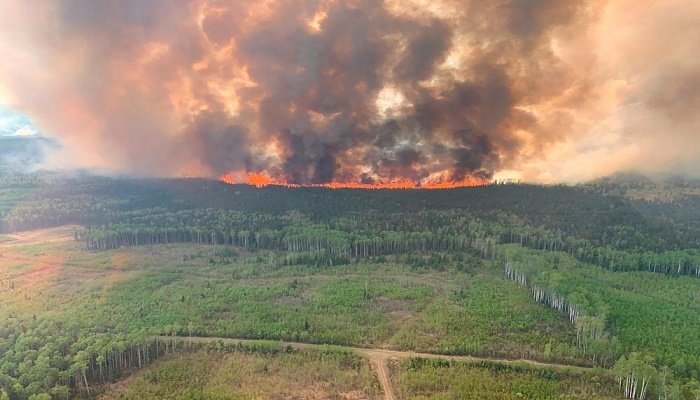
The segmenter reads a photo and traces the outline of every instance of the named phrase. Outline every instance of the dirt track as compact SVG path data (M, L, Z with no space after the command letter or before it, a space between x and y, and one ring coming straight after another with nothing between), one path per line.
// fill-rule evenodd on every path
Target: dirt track
M384 394L384 400L395 400L393 387L392 386L388 369L388 358L384 357L380 355L374 355L370 353L366 354L374 368L381 387Z
M591 368L571 365L541 362L527 359L516 359L516 360L467 356L461 356L404 351L331 345L334 348L353 351L367 358L372 365L384 393L384 400L396 400L395 391L391 382L388 365L390 360L395 360L414 357L419 358L436 358L445 360L475 362L484 361L510 365L523 364L538 368L551 368L559 370L567 370L583 372L591 370ZM269 340L240 339L217 337L185 337L177 336L175 340L197 343L217 342L221 341L225 343L245 343L249 344L262 343L269 343ZM282 346L288 346L294 349L326 349L329 345L292 342L278 342ZM174 338L167 336L156 336L165 342Z

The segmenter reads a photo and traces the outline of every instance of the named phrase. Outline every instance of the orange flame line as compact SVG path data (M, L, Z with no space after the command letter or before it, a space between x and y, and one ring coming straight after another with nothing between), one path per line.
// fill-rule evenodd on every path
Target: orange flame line
M404 180L372 183L348 182L332 182L320 184L300 184L290 183L274 178L263 172L252 172L247 174L244 180L238 183L232 174L226 174L220 177L220 181L229 184L245 184L259 188L267 186L281 186L293 188L304 187L323 187L333 189L429 189L433 190L438 189L446 189L462 187L467 187L484 186L492 183L488 180L484 179L472 179L468 178L461 181L434 181L418 184L409 180Z

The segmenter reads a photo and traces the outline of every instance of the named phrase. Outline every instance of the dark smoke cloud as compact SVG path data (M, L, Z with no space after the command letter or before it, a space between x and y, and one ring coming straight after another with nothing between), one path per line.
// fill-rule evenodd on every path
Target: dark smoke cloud
M402 2L367 0L253 1L201 0L103 1L61 0L41 4L9 0L0 9L3 38L0 42L0 93L7 90L14 106L34 116L44 130L62 139L70 157L86 165L147 175L194 175L217 176L225 173L262 172L295 183L410 181L418 182L488 178L506 170L545 181L554 177L551 166L573 149L591 145L586 137L606 128L592 123L630 113L625 107L616 107L613 115L601 115L600 106L611 96L637 100L673 120L681 120L697 108L697 80L696 68L675 69L680 58L671 59L667 69L637 71L644 84L613 96L610 88L623 79L601 65L602 39L615 24L606 20L617 7L604 2L537 0ZM568 178L596 174L570 165ZM678 97L692 100L682 104Z
M205 161L214 174L221 175L235 169L247 168L250 163L247 151L248 145L248 133L245 128L237 125L226 115L203 112L192 122L186 135L187 142L183 142L180 146L195 146L199 148L201 159Z

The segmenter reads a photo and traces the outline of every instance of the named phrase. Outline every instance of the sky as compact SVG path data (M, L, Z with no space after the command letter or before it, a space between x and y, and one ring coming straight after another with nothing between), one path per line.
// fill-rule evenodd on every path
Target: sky
M3 0L0 4L0 135L22 135L42 132L59 140L63 146L45 161L52 168L92 168L97 171L144 176L229 176L235 181L253 173L296 184L359 182L367 185L406 181L422 184L511 178L544 183L583 181L624 171L700 175L700 2L693 0L503 0L499 1L413 0L151 0L57 0L50 2Z

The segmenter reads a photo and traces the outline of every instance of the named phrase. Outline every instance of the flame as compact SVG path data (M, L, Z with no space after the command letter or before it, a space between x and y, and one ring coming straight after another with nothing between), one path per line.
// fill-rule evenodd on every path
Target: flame
M263 187L269 185L286 185L282 182L279 182L275 180L268 175L264 173L249 173L246 178L245 183L254 186L259 187Z
M464 180L454 181L439 179L419 183L409 180L385 181L381 181L373 183L349 182L332 182L320 184L300 184L290 183L273 177L264 172L248 172L243 180L237 181L233 174L226 174L221 176L219 180L228 184L245 184L261 188L267 186L280 186L293 188L306 187L323 187L333 189L426 189L432 190L465 187L485 186L493 183L487 179L477 178L465 178Z
M229 184L235 184L235 180L231 175L227 174L224 175L220 177L220 179L223 182Z

